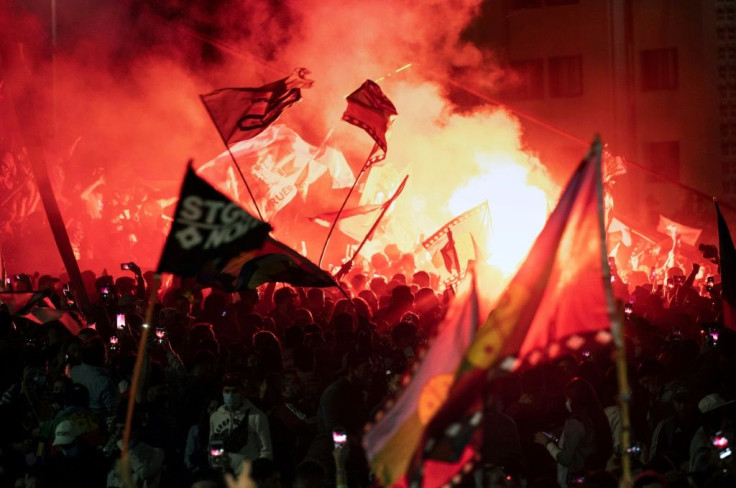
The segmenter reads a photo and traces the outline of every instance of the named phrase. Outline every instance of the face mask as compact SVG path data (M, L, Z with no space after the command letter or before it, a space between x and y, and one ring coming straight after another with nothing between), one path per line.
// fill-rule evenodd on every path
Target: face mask
M78 446L75 446L71 447L62 447L61 450L64 455L68 457L72 457L78 455L80 451L79 447Z
M47 379L47 375L45 374L41 374L39 375L34 377L34 381L39 388L44 387L46 383Z
M566 408L567 411L571 413L572 411L571 403L570 400L566 400L565 404Z
M234 408L239 406L242 402L242 394L233 392L235 393L223 393L223 399L224 403L227 407Z

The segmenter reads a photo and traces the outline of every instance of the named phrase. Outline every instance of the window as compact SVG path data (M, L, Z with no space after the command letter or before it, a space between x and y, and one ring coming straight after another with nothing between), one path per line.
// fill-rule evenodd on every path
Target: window
M658 175L676 180L679 180L680 174L680 154L679 141L663 141L644 144L643 151L644 157L651 171ZM662 180L651 174L648 181L655 182Z
M641 74L641 87L643 91L665 90L678 88L678 71L677 48L669 49L645 50L640 52Z
M531 59L533 60L515 61L509 64L511 76L507 83L503 93L506 98L513 100L526 100L543 98L544 94L544 59Z
M549 72L549 88L551 97L571 97L582 96L583 90L582 56L573 56L569 57L553 57L548 60Z

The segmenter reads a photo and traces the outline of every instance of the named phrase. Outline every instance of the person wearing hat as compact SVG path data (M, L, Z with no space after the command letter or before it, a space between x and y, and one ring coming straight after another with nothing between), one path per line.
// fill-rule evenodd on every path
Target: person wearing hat
M226 465L236 473L239 473L245 460L253 460L260 458L273 459L273 452L269 427L266 415L249 400L245 379L242 375L235 373L227 373L223 379L222 395L223 403L210 417L210 435L209 440L211 444L215 441L222 442L226 459Z
M43 486L56 487L70 487L80 488L105 486L105 480L109 465L101 451L91 447L81 438L82 430L73 420L63 420L56 426L52 443L53 449L49 461L42 469L41 475L44 480Z
M689 472L703 481L712 473L721 468L724 463L729 464L733 462L733 454L730 454L730 449L734 449L734 443L736 439L734 435L733 409L734 401L729 401L717 393L712 393L703 397L698 404L698 409L702 415L702 424L695 433L690 444L690 451Z

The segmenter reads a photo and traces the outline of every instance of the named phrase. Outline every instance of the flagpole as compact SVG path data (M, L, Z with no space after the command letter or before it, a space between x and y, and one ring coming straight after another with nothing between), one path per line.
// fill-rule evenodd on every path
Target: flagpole
M380 214L373 225L349 260L343 264L339 270L335 275L335 279L338 281L352 268L354 259L358 256L364 245L372 236L375 230L385 214L393 202L398 196L402 190L408 178L407 174L393 196L387 202L388 204L384 206Z
M374 144L373 148L368 156L349 191L335 217L329 230L318 261L317 265L321 267L331 236L342 213L350 197L362 175L370 164L373 155L379 146Z
M143 326L141 328L141 333L136 360L131 382L122 441L120 463L119 467L121 478L125 481L131 482L131 471L129 449L129 445L132 427L133 414L138 393L141 375L146 354L146 348L147 340L153 316L153 312L156 304L158 291L161 284L161 274L157 272L154 276L154 282L150 293ZM131 484L126 482L126 486L134 486Z
M601 152L602 146L600 137L596 134L591 151L596 152L596 189L598 204L599 220L599 227L601 242L602 275L607 314L611 323L611 329L615 350L615 362L617 374L619 394L619 404L621 411L621 423L622 427L621 442L622 480L626 486L631 486L631 462L629 449L630 443L630 432L631 426L630 421L629 406L631 395L628 383L628 378L625 349L623 310L620 301L615 299L611 285L611 280L606 241L606 230L603 218L605 214L603 196L603 190L601 166Z
M252 201L256 210L261 221L265 221L258 206L257 202L251 189L245 178L243 173L236 159L232 153L229 146L226 141L218 129L218 133L225 146L228 153L241 178ZM217 124L208 106L205 102L204 97L200 94L200 99L205 107L210 118L215 126L217 127Z

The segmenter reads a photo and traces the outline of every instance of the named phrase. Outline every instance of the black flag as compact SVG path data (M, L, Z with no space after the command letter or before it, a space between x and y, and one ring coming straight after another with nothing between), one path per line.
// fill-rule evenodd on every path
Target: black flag
M190 160L180 194L173 220L172 228L168 236L157 268L157 272L170 272L180 276L215 275L219 273L229 260L243 252L260 248L271 229L269 225L253 217L197 175L193 169Z

